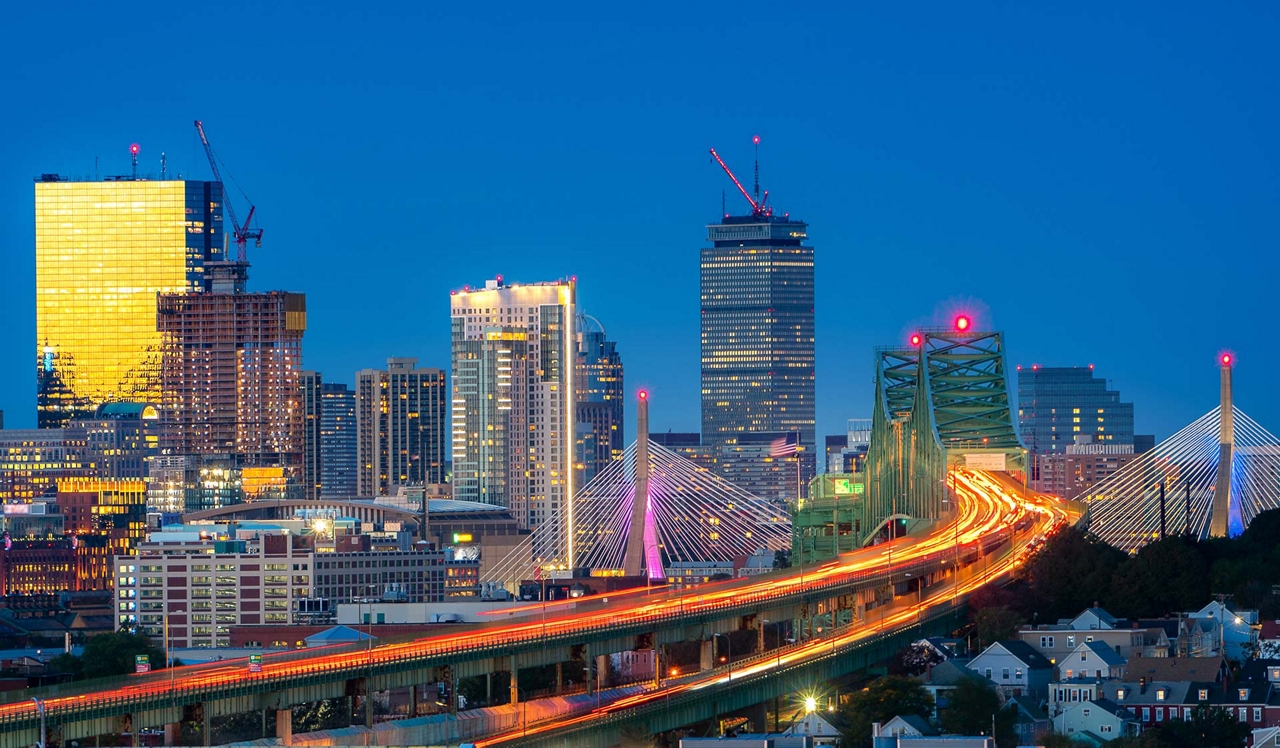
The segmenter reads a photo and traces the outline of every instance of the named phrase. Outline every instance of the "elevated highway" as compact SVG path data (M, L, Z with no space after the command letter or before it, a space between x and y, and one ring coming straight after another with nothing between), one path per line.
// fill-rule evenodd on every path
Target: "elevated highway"
M762 629L765 618L803 620L842 612L854 621L823 643L836 654L925 621L924 609L901 611L902 619L891 617L894 585L905 579L928 580L940 592L950 578L954 605L971 590L1019 564L1031 539L1076 518L1065 506L1045 497L1024 496L993 475L958 470L953 481L958 512L923 536L907 537L850 553L820 565L705 586L687 594L666 591L650 595L624 595L565 606L536 606L492 623L461 626L446 633L405 640L268 656L258 672L250 672L247 661L232 661L10 695L0 702L0 747L34 745L40 738L42 716L46 732L57 732L64 741L117 731L127 715L135 728L179 723L187 709L199 704L205 717L275 708L286 719L292 705L459 678L571 661L589 662L596 656L747 628ZM746 688L752 671L767 678L769 657L762 656L758 671L738 670L722 682L712 679L674 691L654 690L664 696ZM816 667L829 652L808 642L774 661L777 667ZM601 715L583 715L582 725L646 706L650 700L602 705ZM1006 542L1012 550L996 559L991 553Z

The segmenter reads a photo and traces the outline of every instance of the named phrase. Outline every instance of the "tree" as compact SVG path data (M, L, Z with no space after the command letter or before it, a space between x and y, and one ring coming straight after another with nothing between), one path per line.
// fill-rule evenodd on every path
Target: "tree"
M981 646L986 646L998 641L1016 638L1018 627L1026 621L1021 614L1011 608L1004 606L995 606L979 610L973 616L977 636Z
M946 659L932 647L918 642L901 649L889 664L890 673L894 675L915 676L925 673L932 666L942 662Z
M1048 622L1073 617L1095 603L1110 599L1113 573L1127 562L1126 554L1075 528L1067 527L1055 533L1031 559L1025 568L1024 575L1031 610L1037 611L1041 619Z
M49 662L55 669L73 673L75 680L102 678L135 672L136 655L147 655L151 669L156 670L165 668L165 654L163 650L153 645L148 637L124 632L97 635L89 638L80 657L65 652Z
M1190 720L1174 719L1163 723L1143 733L1156 742L1152 744L1142 744L1142 748L1214 748L1244 748L1251 733L1249 724L1238 721L1227 709L1202 702L1194 709Z
M896 716L912 714L928 718L933 710L933 699L920 682L908 677L889 675L875 681L861 691L853 693L840 712L846 727L843 731L843 745L853 748L864 748L871 745L871 723L876 722L884 723Z
M966 736L976 736L991 733L994 717L997 743L1002 746L1016 744L1017 740L1013 729L1016 713L1011 710L1002 710L999 695L991 685L973 678L962 678L955 688L947 692L947 707L940 715L941 727L944 733Z
M1180 537L1170 537L1144 546L1133 559L1116 571L1112 583L1115 608L1112 612L1131 617L1162 616L1175 611L1199 609L1210 596L1210 580L1208 566L1193 542Z

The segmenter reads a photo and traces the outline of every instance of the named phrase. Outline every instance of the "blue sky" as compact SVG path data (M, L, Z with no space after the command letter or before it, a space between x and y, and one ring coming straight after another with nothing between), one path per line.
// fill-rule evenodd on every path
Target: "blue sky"
M1236 352L1238 405L1279 432L1280 406L1268 393L1266 371L1280 370L1280 350L1267 342L1277 271L1277 6L1132 3L1111 7L944 4L859 8L854 4L462 4L134 3L125 6L21 4L7 10L0 54L4 156L0 161L0 406L10 427L34 426L33 176L43 172L78 174L127 172L127 144L138 141L146 170L166 151L171 173L209 177L191 121L202 118L222 159L256 202L267 241L253 255L252 288L305 291L310 309L304 363L338 382L395 354L448 368L448 291L492 277L528 281L578 275L582 306L603 322L624 356L628 386L654 392L654 430L698 429L698 251L730 185L706 153L714 145L741 175L751 172L751 135L761 135L762 180L777 208L809 222L818 265L817 314L819 433L840 433L846 418L871 414L872 347L901 341L917 324L943 324L953 308L975 310L979 327L1005 330L1011 364L1094 365L1136 404L1138 430L1165 436L1215 405L1219 350Z

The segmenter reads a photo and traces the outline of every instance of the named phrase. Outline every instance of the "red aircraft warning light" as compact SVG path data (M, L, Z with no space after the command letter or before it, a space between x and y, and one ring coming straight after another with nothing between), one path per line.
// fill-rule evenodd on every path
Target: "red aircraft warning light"
M646 401L648 397L648 392L645 390L640 390L638 393L638 398L642 401Z
M1231 365L1233 359L1230 353L1222 354L1220 358L1221 362L1224 367Z
M910 335L910 344L914 347L918 347L922 344L923 340L922 335L917 333Z
M140 146L136 143L132 143L129 148L131 155L137 155L140 150Z
M954 326L957 332L967 332L970 328L972 324L972 321L969 316L963 314L956 317L954 321Z

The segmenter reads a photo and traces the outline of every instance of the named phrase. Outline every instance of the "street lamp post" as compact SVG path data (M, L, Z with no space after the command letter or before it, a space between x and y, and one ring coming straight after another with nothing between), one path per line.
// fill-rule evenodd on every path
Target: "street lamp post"
M731 637L725 633L713 633L713 640L718 637L724 637L726 644L727 655L725 660L728 666L728 679L732 681L732 644Z
M40 718L40 739L38 744L38 748L46 748L47 744L47 732L45 706L42 699L33 697L32 700L35 704Z

